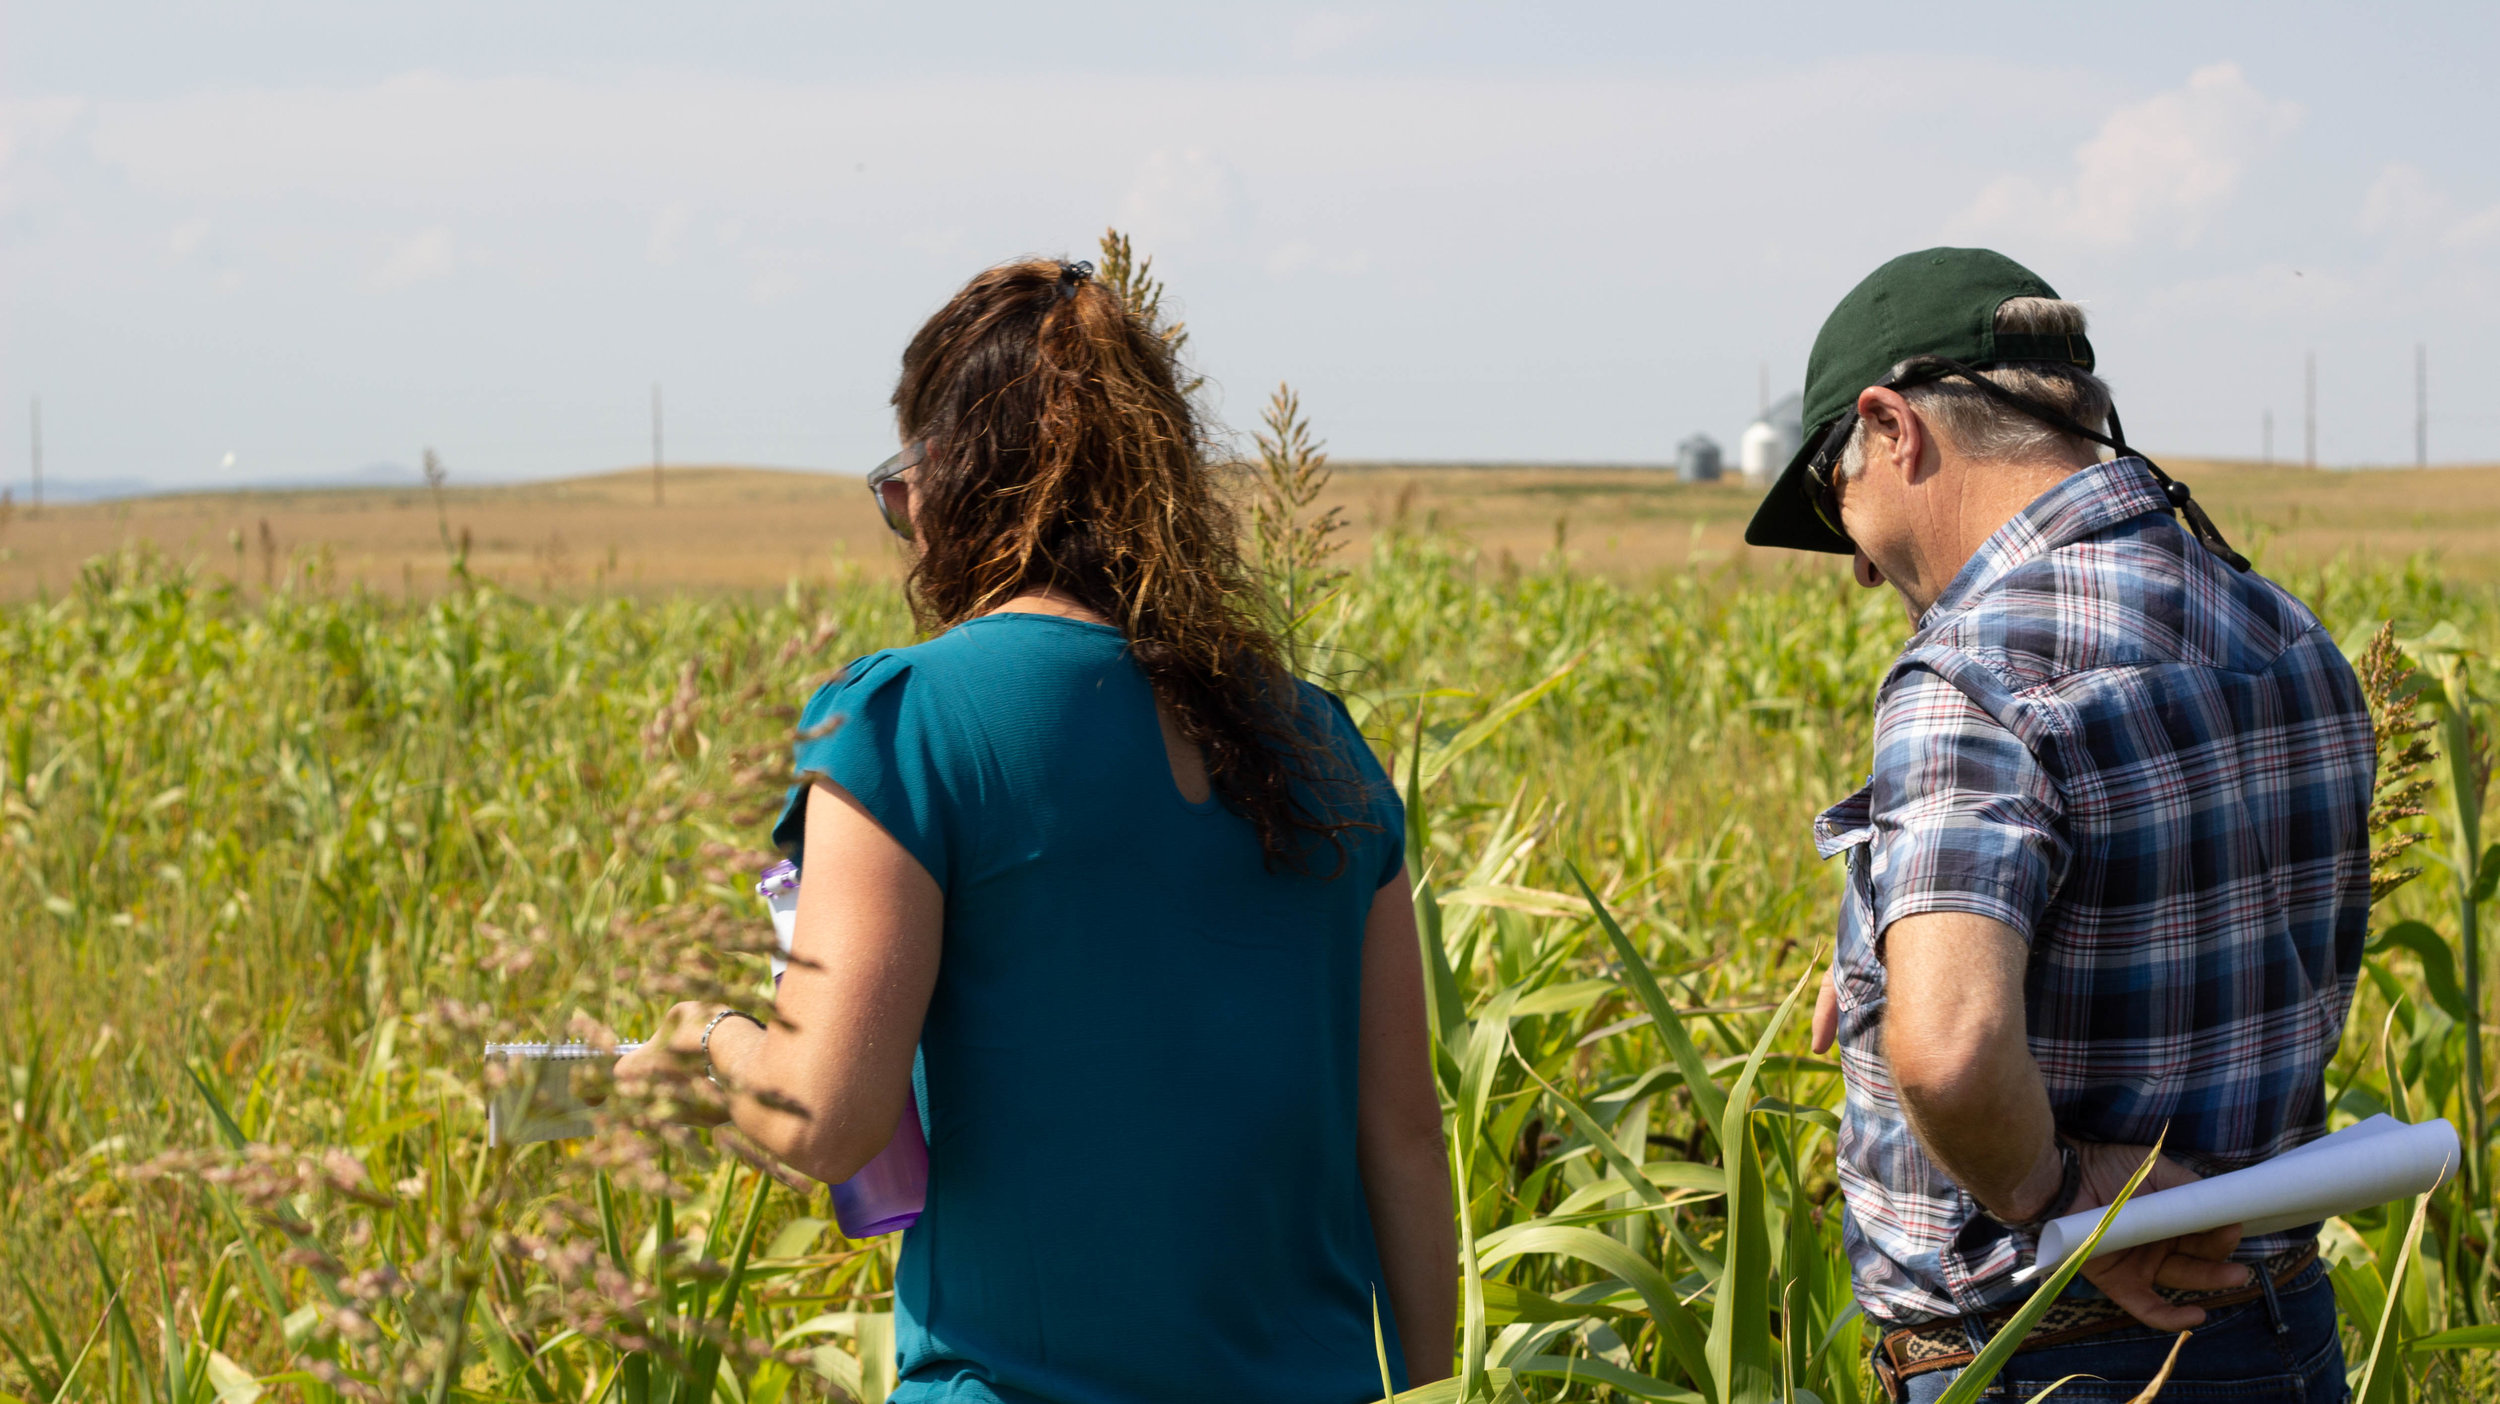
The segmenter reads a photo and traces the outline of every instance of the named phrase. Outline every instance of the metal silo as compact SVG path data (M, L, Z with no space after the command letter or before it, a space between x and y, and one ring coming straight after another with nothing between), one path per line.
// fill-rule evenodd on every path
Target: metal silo
M1740 471L1747 482L1759 485L1766 483L1784 469L1796 452L1802 437L1800 396L1791 394L1774 404L1746 430L1740 441L1739 454Z
M1677 448L1677 473L1680 480L1686 482L1715 482L1721 475L1722 453L1719 445L1706 435L1697 433L1683 441Z

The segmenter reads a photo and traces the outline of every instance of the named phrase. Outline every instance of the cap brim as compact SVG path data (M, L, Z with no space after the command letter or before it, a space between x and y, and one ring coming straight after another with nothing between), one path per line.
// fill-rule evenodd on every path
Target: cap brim
M1846 555L1855 554L1854 543L1825 524L1812 504L1807 469L1815 447L1829 426L1825 425L1804 436L1804 443L1766 495L1746 529L1744 539L1749 546L1804 550Z

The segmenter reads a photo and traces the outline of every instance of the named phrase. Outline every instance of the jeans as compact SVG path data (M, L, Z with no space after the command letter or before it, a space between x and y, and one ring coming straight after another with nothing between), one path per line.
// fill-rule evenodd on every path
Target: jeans
M2323 1263L2313 1262L2272 1295L2210 1312L2205 1323L2193 1331L2160 1398L2163 1404L2343 1404L2349 1397L2332 1288ZM2084 1374L2049 1397L2057 1404L2131 1400L2151 1381L2167 1357L2176 1336L2133 1325L2082 1339L2015 1353L1982 1398L2024 1401L2069 1374ZM1905 1381L1905 1397L1914 1404L1934 1404L1961 1371L1939 1369ZM1986 1343L1974 1329L1973 1350Z

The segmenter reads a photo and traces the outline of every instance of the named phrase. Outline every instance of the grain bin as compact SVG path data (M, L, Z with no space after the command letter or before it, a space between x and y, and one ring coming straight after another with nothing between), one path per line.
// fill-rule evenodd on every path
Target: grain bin
M1801 398L1792 394L1772 405L1744 433L1740 440L1739 455L1740 471L1747 482L1756 485L1766 484L1786 467L1801 442Z
M1722 453L1718 444L1706 435L1697 433L1684 440L1677 448L1677 476L1684 482L1715 482L1721 475Z

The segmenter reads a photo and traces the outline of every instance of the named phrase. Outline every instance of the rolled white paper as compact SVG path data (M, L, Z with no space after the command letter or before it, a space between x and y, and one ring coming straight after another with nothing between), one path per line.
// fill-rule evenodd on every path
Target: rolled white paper
M2248 1168L2131 1199L2096 1246L2095 1256L2237 1223L2251 1236L2284 1230L2429 1191L2453 1176L2461 1158L2461 1144L2455 1128L2444 1118L2409 1126L2383 1114ZM2024 1283L2054 1270L2073 1249L2088 1239L2105 1211L2098 1208L2055 1219L2042 1230L2034 1264L2015 1274Z

